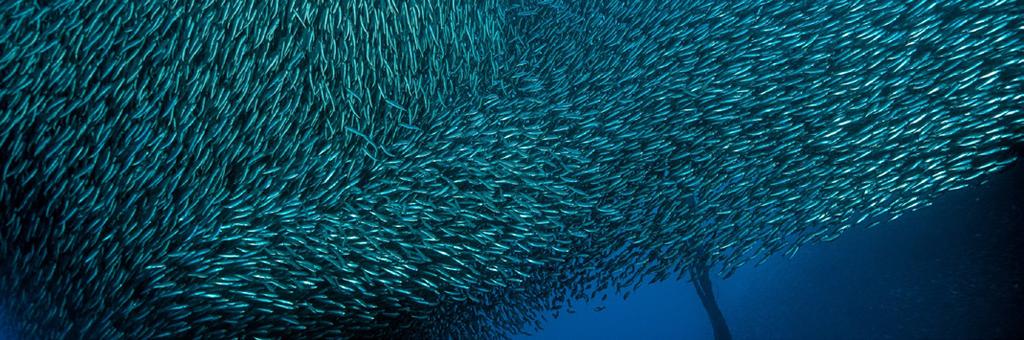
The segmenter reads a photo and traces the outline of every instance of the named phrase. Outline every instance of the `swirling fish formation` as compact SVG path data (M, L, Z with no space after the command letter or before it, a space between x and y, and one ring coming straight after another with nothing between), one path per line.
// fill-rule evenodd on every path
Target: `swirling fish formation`
M850 226L871 224L926 205L939 194L975 183L1014 162L1013 145L1024 142L1024 10L1017 1L795 1L434 1L209 1L13 0L0 4L0 312L24 338L310 337L501 337L530 330L574 300L628 293L643 283L683 277L690 267L713 265L725 276L743 264L838 236Z

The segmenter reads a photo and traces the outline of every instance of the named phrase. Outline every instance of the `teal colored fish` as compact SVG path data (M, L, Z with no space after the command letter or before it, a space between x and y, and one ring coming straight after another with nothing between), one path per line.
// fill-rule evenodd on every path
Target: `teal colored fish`
M973 184L1017 160L1010 148L1024 141L1024 38L1018 28L1024 13L1016 1L829 1L796 3L744 1L353 1L15 1L0 4L0 312L22 338L224 338L245 337L490 338L530 331L549 313L614 288L624 298L642 284L683 277L696 266L713 266L726 276L745 263L794 252L807 243L832 240L850 227L874 223L923 207L942 193Z

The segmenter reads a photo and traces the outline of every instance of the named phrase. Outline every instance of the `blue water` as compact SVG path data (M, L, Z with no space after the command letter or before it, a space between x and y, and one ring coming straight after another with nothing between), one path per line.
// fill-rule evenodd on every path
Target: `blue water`
M8 312L4 308L0 308L0 339L14 339L14 332L12 323L8 316Z
M945 194L932 205L872 229L853 229L832 242L803 248L791 260L778 255L759 267L745 266L729 279L714 281L718 299L735 339L962 339L1023 338L1024 333L1024 269L1019 258L1024 246L1024 167L1018 164L1011 170L991 177L988 182ZM597 313L592 308L601 304L577 305L575 314L565 314L544 324L546 328L528 339L712 339L711 327L692 286L684 281L669 281L641 287L626 300L611 298L603 304L607 309Z

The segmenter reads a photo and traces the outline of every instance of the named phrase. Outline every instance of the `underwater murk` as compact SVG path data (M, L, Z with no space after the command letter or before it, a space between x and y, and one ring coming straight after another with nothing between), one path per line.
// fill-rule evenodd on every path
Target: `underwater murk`
M633 1L429 0L255 1L7 0L0 7L0 336L25 339L276 338L500 338L533 335L565 338L796 338L1021 337L1020 262L1000 251L1020 250L1020 159L1024 132L1024 5L1014 0ZM618 315L560 333L542 330L580 317L577 306L590 315ZM672 333L593 333L610 325L636 329L672 329ZM613 313L637 307L654 311L661 323ZM903 268L922 269L887 282ZM648 293L650 303L624 303ZM920 311L891 309L911 304Z

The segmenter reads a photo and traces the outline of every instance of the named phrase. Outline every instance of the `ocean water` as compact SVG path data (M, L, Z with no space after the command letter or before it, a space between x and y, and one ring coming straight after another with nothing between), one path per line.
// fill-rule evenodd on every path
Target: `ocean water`
M546 338L730 338L776 339L1019 338L1020 299L1021 149L1024 137L1024 6L1013 0L633 1L509 0L246 0L216 1L0 0L0 336L28 339L279 338L484 339L526 336Z
M1007 171L992 176L990 180L973 187L948 193L930 206L870 229L856 229L832 242L813 245L789 258L778 256L757 267L745 267L728 280L716 279L713 286L735 339L1018 339L1024 336L1024 263L1019 259L1024 252L1024 166L1018 164ZM608 308L596 313L596 303L577 305L575 314L565 314L543 324L544 330L516 339L710 339L714 337L707 316L691 284L685 281L669 281L643 287L626 300L613 299L602 305Z

